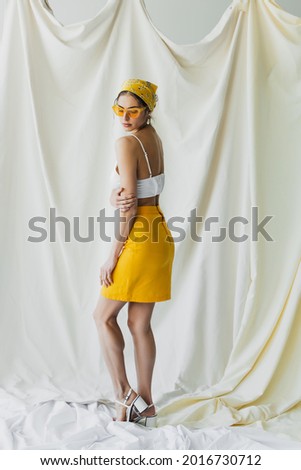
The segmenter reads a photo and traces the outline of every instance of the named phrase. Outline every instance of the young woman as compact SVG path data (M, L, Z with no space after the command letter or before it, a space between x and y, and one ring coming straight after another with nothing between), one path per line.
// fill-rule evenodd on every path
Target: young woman
M174 254L174 241L159 204L159 196L164 186L164 160L161 139L149 121L157 100L156 85L140 79L132 79L125 81L114 103L113 109L128 134L116 140L117 167L114 168L114 187L110 200L112 204L120 209L120 235L113 241L109 257L100 270L101 295L93 315L95 320L105 360L111 376L116 397L117 421L130 421L149 426L156 426L156 411L152 399L151 384L156 352L156 348L151 325L151 317L156 302L169 300L171 296L171 279ZM128 301L128 326L133 338L137 379L137 391L132 390L126 374L124 359L124 338L117 322L118 313Z

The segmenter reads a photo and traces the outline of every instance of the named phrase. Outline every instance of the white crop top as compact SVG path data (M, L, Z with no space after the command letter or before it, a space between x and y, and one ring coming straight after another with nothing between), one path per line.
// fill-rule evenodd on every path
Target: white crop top
M148 167L150 175L150 177L142 179L137 179L137 198L143 198L155 196L161 193L163 189L165 181L165 174L161 173L155 176L152 176L152 172L150 166L148 157L144 147L142 143L138 137L133 134L129 134L134 137L139 141L144 153ZM117 173L115 165L111 178L113 183L113 188L116 188L120 186L120 175Z

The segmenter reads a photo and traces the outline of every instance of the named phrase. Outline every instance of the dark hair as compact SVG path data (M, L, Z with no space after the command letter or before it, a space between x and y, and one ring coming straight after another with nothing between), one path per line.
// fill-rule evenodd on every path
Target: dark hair
M137 100L140 106L145 107L148 112L151 113L151 112L148 106L145 102L144 100L134 93L129 91L128 91L125 90L120 92L114 102L116 104L120 96L129 94ZM152 116L149 116L149 119L151 125L152 123Z

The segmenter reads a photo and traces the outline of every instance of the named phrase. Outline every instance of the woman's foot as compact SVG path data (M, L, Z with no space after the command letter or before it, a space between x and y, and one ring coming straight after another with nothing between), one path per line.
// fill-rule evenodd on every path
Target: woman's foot
M116 419L113 418L114 421L128 421L135 422L138 418L145 417L154 416L156 412L155 407L152 403L149 406L143 399L143 398L130 388L126 395L118 395L115 401L116 413ZM132 403L133 405L131 409Z
M140 410L140 412L137 412L135 416L133 416L132 420L137 424L142 425L146 427L151 427L153 428L157 426L157 416L154 404L152 402L150 405L146 405L146 407L144 410Z
M156 414L155 406L152 403L152 405L147 408L147 409L140 413L141 416L152 416ZM134 416L134 417L138 415L134 413L133 412Z
M137 397L137 393L133 390L129 389L126 395L117 395L115 402L116 416L117 417L112 419L115 421L126 421L127 419L127 409L131 404L136 397Z
M137 394L136 393L136 397L139 395L139 399L142 400L137 407L135 402L133 407L131 411L131 414L130 421L135 422L143 421L143 418L150 417L154 417L156 414L156 412L154 404L151 401L149 405L149 401L144 400L141 395Z

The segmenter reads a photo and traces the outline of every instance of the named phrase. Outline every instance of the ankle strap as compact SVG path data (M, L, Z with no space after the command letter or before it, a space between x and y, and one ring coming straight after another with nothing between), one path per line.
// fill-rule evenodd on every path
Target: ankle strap
M131 389L133 388L130 388L127 394L124 399L123 403L125 404L128 400L133 390Z

